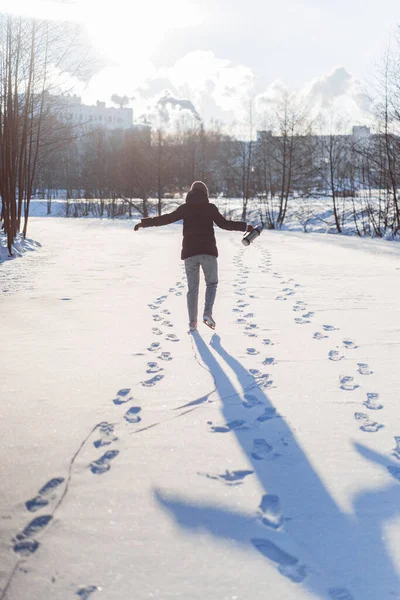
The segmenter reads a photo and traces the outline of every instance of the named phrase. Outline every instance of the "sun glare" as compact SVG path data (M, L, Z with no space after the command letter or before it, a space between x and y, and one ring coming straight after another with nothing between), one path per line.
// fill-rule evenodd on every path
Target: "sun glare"
M80 3L83 10L81 15L93 42L100 53L106 58L118 64L123 64L135 58L145 59L149 58L165 34L171 30L201 23L201 15L199 9L193 5L183 0L173 0L167 3L162 0L157 0L150 3L138 3L133 5L125 1L121 1L108 4L100 4L87 0Z
M142 59L149 58L165 34L172 30L201 24L203 18L199 6L187 0L171 0L167 3L163 0L154 0L150 2L140 2L133 3L128 0L117 0L101 3L96 0L75 0L67 3L63 3L46 0L14 0L11 6L8 0L0 0L0 11L13 14L52 20L68 20L82 23L87 29L92 42L100 54L106 59L116 64L126 64L129 58Z

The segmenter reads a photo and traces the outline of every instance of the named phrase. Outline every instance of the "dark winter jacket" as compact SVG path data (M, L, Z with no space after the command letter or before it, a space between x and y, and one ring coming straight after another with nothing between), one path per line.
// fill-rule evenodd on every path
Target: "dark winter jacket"
M213 224L223 229L233 231L241 231L245 232L247 228L246 222L234 221L226 220L220 213L218 209L214 204L210 203L206 193L200 190L193 190L188 193L186 197L186 202L171 213L156 217L142 219L141 223L143 227L161 226L169 224L183 219L183 240L181 258L185 259L198 254L205 254L218 256Z

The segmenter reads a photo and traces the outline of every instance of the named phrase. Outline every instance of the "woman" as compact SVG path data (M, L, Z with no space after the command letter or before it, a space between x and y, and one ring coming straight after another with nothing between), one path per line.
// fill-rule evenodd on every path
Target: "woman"
M206 284L205 302L203 314L203 322L214 330L215 324L212 314L218 283L218 266L217 262L218 252L214 232L214 223L220 228L232 231L252 231L253 227L245 222L225 220L215 205L209 202L208 189L202 181L194 181L187 195L185 203L171 213L156 217L142 219L140 223L135 225L135 231L142 227L149 227L166 225L183 219L183 240L181 257L185 262L185 268L188 286L187 302L189 317L189 329L194 332L197 328L199 279L200 266L203 271Z

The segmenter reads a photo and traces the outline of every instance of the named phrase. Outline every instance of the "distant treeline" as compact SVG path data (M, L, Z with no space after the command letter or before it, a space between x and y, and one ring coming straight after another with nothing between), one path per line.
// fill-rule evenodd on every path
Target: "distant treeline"
M100 216L138 213L148 217L150 199L156 199L158 215L163 213L164 201L183 196L194 180L200 179L207 184L212 197L241 198L242 218L246 219L249 203L255 198L262 207L263 220L268 228L280 228L284 224L289 204L293 198L306 200L324 198L330 199L336 229L340 234L350 212L358 235L386 236L389 232L396 235L400 229L400 209L398 196L400 140L396 135L370 134L368 128L354 128L352 134L316 135L304 119L297 119L293 110L289 121L287 107L277 136L271 131L259 131L256 140L241 141L223 133L216 128L207 130L200 125L173 133L166 133L161 128L152 132L99 129L82 138L67 141L43 161L39 161L35 181L35 192L38 198L48 199L48 210L51 211L51 199L61 195L72 202L67 204L67 216L82 214L89 205Z

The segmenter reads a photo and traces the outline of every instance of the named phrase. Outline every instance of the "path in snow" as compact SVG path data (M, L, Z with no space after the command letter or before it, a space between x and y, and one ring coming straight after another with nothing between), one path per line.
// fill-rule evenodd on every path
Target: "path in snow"
M219 232L220 286L216 308L217 332L202 330L189 337L186 330L184 271L179 261L179 226L133 234L130 225L90 221L33 221L44 248L39 253L5 265L0 280L4 288L4 311L0 318L4 339L13 340L4 356L2 390L5 429L1 438L3 491L0 501L1 545L0 598L76 597L139 598L309 598L381 600L400 598L399 567L400 432L397 403L399 344L393 323L398 323L396 246L380 242L265 232L248 250L241 247L238 235Z

